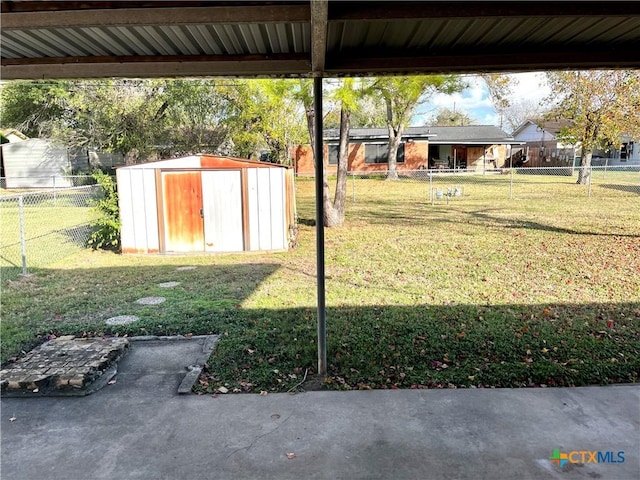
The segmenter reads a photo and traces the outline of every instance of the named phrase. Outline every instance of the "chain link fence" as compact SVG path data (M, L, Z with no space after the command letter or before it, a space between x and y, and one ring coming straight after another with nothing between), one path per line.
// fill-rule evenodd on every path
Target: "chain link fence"
M57 175L53 176L25 177L0 177L0 191L4 194L10 194L17 189L21 190L32 189L56 189L92 185L96 183L95 179L90 175L76 175L66 176Z
M90 223L95 217L92 206L94 200L99 197L101 190L97 184L88 186L0 196L0 271L3 279L14 278L21 274L27 274L30 268L40 268L83 249L90 234Z
M489 169L481 171L455 170L398 170L398 182L386 182L382 187L379 183L369 181L375 179L382 180L388 178L388 170L366 172L349 172L349 195L352 201L357 201L359 194L369 195L371 188L377 189L384 188L387 196L395 196L410 201L437 203L445 203L455 199L471 198L475 200L515 199L576 198L638 198L640 194L640 165L625 166L592 166L581 171L581 167L554 167L495 169Z

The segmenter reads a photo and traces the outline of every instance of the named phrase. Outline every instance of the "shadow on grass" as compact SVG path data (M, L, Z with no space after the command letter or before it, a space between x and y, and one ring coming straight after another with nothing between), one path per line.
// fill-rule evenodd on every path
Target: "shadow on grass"
M581 230L561 227L530 220L517 219L512 216L500 216L506 211L502 208L471 210L455 205L453 200L447 205L437 205L433 206L428 202L397 200L398 201L363 202L350 209L349 217L361 220L374 224L381 224L403 226L430 225L449 223L458 225L473 220L475 224L480 223L492 228L499 227L513 229L535 230L574 235L589 235L638 238L640 235L620 232L601 232L590 230Z
M640 235L620 233L605 233L593 231L583 231L555 226L529 220L521 220L510 218L506 218L489 214L490 210L478 210L464 213L468 216L485 221L489 225L512 229L520 229L535 230L574 235L587 235L619 237L629 237L633 238L640 237Z
M330 306L327 310L328 387L338 389L562 386L637 382L640 371L640 300L636 302L571 304L475 304ZM242 304L281 265L270 263L207 265L206 257L188 258L184 262L196 262L195 270L177 270L177 264L41 271L38 275L12 284L3 293L2 352L3 361L53 334L73 334L81 336L130 335L220 334L221 338L198 388L212 392L221 385L238 392L285 391L296 387L306 373L313 374L317 364L317 315L314 307L284 307L276 300L272 308L248 308ZM116 315L138 315L138 322L110 327L103 320ZM159 305L137 305L134 300L149 296L163 296L167 300ZM268 290L260 292L262 305L270 299ZM178 286L163 289L159 283L180 282Z
M235 325L238 320L235 310L281 265L275 263L207 264L207 258L216 259L204 255L199 257L185 257L184 262L195 262L195 269L179 270L179 264L76 269L30 269L31 276L3 280L3 318L1 324L1 363L20 353L23 348L45 341L47 334L70 333L81 335L124 334L153 334L170 335L186 333L185 328L198 332L219 333L227 325ZM121 315L134 315L139 317L139 321L124 329L106 325L104 320ZM166 301L158 306L137 305L136 300L145 297L165 297ZM180 282L177 286L168 289L159 285L168 282ZM158 257L158 263L166 263L171 259ZM139 263L139 259L131 256L131 263ZM152 262L154 257L145 257L144 261Z
M640 303L618 304L508 305L483 306L471 305L362 306L327 309L328 347L327 361L331 386L344 389L409 388L564 386L636 382L640 373ZM242 391L276 390L284 391L296 384L305 371L313 373L316 365L316 320L314 308L243 311L245 325L222 339L210 360L208 380L210 391L221 385L230 385Z
M615 190L629 193L633 193L640 196L640 184L638 185L611 184L598 184L597 186L602 188L611 189Z
M80 247L85 247L88 239L92 231L89 222L86 223L58 230L59 231L51 233L58 233L66 239L66 243Z

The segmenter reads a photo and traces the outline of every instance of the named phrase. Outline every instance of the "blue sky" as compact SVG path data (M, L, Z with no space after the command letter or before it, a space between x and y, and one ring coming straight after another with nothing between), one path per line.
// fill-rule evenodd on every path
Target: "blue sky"
M500 126L500 119L492 104L483 81L475 76L468 76L467 80L470 86L463 91L453 95L437 94L429 102L418 107L411 125L424 125L427 120L435 115L439 109L444 108L463 112L471 116L477 124ZM532 100L537 102L543 99L549 92L548 88L544 84L544 72L530 72L526 73L510 74L516 81L513 90L513 100L524 99Z

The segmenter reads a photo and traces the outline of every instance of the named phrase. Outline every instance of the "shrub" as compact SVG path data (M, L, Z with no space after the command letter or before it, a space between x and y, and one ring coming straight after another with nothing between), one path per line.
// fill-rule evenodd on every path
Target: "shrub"
M91 222L92 232L87 242L88 245L94 249L101 249L119 251L120 247L120 233L121 227L118 203L118 196L115 182L113 177L97 169L92 175L101 189L101 197L93 202L94 211L98 213L98 218Z

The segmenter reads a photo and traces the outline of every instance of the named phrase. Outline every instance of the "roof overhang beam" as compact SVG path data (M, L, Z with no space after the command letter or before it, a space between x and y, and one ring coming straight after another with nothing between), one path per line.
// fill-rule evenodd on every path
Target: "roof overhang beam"
M326 68L327 76L375 76L376 72L383 71L388 74L474 73L485 72L560 70L598 68L596 69L640 68L640 50L609 49L601 50L560 51L487 53L467 52L450 55L421 55L411 56L371 55L361 52L345 53L331 57L327 62Z
M48 78L78 78L121 77L126 78L204 76L251 76L255 77L308 76L310 65L307 55L301 54L275 54L273 55L249 55L239 56L217 55L206 55L198 56L192 55L117 57L70 57L26 59L3 59L2 64L2 76L4 80Z
M605 2L580 2L576 1L568 2L478 2L469 1L451 2L419 2L409 1L361 2L347 2L337 1L331 3L329 13L329 21L350 21L354 22L379 20L383 21L428 19L443 18L475 18L498 17L503 18L529 16L549 17L568 16L589 17L587 16L604 17L615 15L623 16L636 15L640 13L640 2L615 1Z
M16 12L2 12L2 29L69 28L75 28L160 25L219 24L310 22L310 10L308 5L255 5L219 7L175 7L88 9L72 10Z

